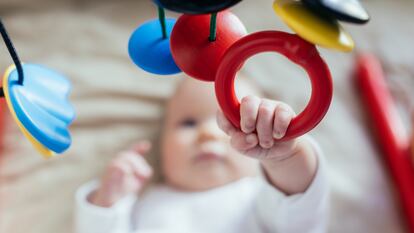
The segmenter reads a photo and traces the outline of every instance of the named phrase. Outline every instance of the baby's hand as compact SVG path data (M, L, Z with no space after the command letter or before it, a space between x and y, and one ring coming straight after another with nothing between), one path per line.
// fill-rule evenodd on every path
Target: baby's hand
M296 139L282 142L278 142L273 139L281 139L285 134L290 123L295 114L289 106L281 102L265 99L261 99L254 96L247 96L242 99L240 108L241 122L241 130L234 127L228 120L220 110L218 113L218 125L223 131L231 137L231 145L242 154L262 160L272 159L273 160L283 160L293 155L296 151Z
M102 178L100 186L88 199L93 204L104 207L109 207L122 198L129 194L139 192L145 183L152 175L152 170L143 157L144 154L150 149L151 145L149 142L140 142L130 150L121 152L118 156L111 161Z
M242 99L240 112L241 116L241 130L234 127L227 119L221 111L218 115L218 121L219 127L231 137L231 143L234 148L245 155L259 159L268 180L272 185L288 195L299 193L303 193L309 186L315 176L317 169L317 157L314 149L308 140L301 138L280 142L273 140L282 138L286 133L286 131L294 115L293 110L287 105L280 102L264 99L252 96L249 96Z

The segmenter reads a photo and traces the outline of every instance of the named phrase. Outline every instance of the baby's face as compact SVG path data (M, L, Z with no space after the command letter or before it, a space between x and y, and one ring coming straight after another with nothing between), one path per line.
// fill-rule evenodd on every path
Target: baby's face
M228 136L218 128L216 121L216 114L218 106L214 90L214 84L186 78L186 80L181 83L173 97L169 100L162 138L162 170L167 183L177 188L192 191L200 191L220 186L239 179L246 176L253 176L257 174L259 167L257 161L240 154L230 146L230 140ZM240 83L239 87L248 91L249 87L246 84Z

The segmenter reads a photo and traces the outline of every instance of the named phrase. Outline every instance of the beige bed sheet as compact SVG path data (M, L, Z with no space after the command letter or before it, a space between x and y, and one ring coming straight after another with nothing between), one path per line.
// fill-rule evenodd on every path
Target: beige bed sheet
M107 162L120 150L141 138L156 138L164 102L172 91L175 83L183 76L161 77L148 74L136 68L129 59L127 53L127 43L130 33L144 20L157 16L149 1L57 1L43 0L36 3L23 0L0 0L0 11L23 61L45 64L65 74L73 83L72 101L77 112L77 117L71 128L74 143L67 153L46 161L38 155L20 133L10 117L7 118L5 150L0 159L0 233L64 233L72 231L73 197L77 187L88 180L98 177ZM363 113L361 104L352 83L352 70L355 53L346 54L322 49L321 53L331 68L335 84L335 94L332 106L323 122L311 133L321 144L329 163L332 186L332 205L330 232L403 232L402 216L394 199L394 192L385 168L365 126L367 121ZM377 1L364 2L372 15L372 21L365 27L345 25L355 38L358 50L366 50L374 52L382 58L390 77L402 83L409 90L414 91L414 30L413 23L414 1ZM248 61L245 71L257 80L268 92L285 100L299 110L304 106L309 95L309 84L303 72L280 56L266 53ZM233 9L251 32L270 29L289 31L274 14L271 8L271 0L246 0ZM0 58L0 67L4 70L10 62L4 46Z

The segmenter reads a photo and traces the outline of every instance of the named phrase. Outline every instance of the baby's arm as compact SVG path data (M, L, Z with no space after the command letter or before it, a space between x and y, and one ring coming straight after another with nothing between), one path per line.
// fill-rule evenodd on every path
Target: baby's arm
M299 138L283 142L274 141L284 136L294 114L291 108L287 105L280 102L264 99L260 99L254 96L249 96L242 99L241 104L241 130L236 129L226 118L220 110L218 114L218 123L221 129L231 137L231 143L234 148L247 156L259 159L262 166L271 184L288 195L304 192L308 187L312 181L316 173L317 167L317 158L309 142L306 138Z
M284 136L294 114L291 108L284 103L249 96L242 99L241 104L241 130L235 128L227 119L222 112L218 112L218 123L221 129L231 137L231 145L241 153L259 160L266 179L262 191L258 197L255 217L259 217L257 222L261 224L270 232L323 232L327 222L329 188L322 156L317 144L307 136L283 142L278 142L274 140Z
M81 187L78 191L76 197L76 220L75 225L77 233L117 233L121 232L123 233L130 232L130 219L131 211L136 200L136 195L151 175L153 171L142 156L149 150L150 144L146 142L143 142L138 144L130 150L122 152L110 162L100 182L89 183Z

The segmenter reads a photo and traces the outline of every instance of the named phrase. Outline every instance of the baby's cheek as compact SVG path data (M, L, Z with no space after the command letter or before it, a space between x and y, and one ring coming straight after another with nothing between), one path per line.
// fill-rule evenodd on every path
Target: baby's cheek
M164 151L163 155L166 168L167 167L171 167L171 169L181 169L188 163L192 153L194 145L194 138L193 133L186 131L180 130L182 131L178 130L166 136L163 151Z
M196 135L195 130L187 130L183 129L185 130L177 130L176 134L175 132L175 137L176 143L181 145L184 146L194 144L197 138L197 133Z
M182 150L181 150L179 145L176 145L170 144L173 145L165 148L165 152L163 153L162 166L162 172L167 182L174 185L181 185L183 177L187 176L186 175L186 166L187 160L185 155L183 155Z
M169 132L165 132L164 138L165 143L164 147L168 147L169 150L173 150L175 153L179 153L180 151L184 151L190 147L194 142L195 138L194 133L192 130L180 129L171 129L173 130L169 130Z

